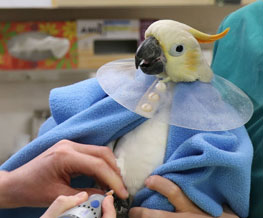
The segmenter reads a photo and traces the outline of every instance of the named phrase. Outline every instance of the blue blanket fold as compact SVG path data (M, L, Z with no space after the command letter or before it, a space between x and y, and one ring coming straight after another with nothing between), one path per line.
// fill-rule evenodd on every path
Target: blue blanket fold
M249 176L244 177L244 175L250 175L251 152L250 141L244 128L237 129L227 132L203 132L183 129L174 126L170 128L170 135L167 146L167 151L165 159L165 163L156 169L152 174L160 175L173 181L180 186L192 201L205 211L215 216L219 216L222 212L222 204L226 203L230 205L232 209L242 217L246 217L248 212L250 183ZM167 204L167 199L155 194L145 188L138 192L134 202L134 206L140 206L173 211L174 208ZM184 131L188 131L188 135L184 136Z
M250 183L250 170L252 158L252 146L244 127L229 131L223 132L206 132L186 129L173 126L170 126L169 134L164 164L157 168L153 173L164 176L178 184L188 196L195 203L204 210L214 216L221 215L222 210L221 203L227 203L241 217L246 217L248 214L248 210ZM41 127L38 137L14 155L1 166L1 170L12 170L22 165L41 153L60 140L67 139L82 143L88 144L105 145L109 142L120 137L135 128L146 120L146 119L126 109L107 96L100 87L96 79L91 79L69 86L55 89L51 92L50 99L50 105L52 116ZM134 201L133 206L146 206L144 207L173 211L174 207L164 197L157 193L144 188L136 194ZM9 210L0 210L0 217L24 217L22 213L17 214L15 209ZM39 210L34 210L29 218L39 216ZM28 214L29 209L23 209Z

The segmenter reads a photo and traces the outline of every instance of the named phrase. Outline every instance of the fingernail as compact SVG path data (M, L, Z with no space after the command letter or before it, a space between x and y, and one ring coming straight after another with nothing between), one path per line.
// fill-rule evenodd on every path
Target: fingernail
M81 199L84 198L87 194L88 193L84 191L82 192L81 192L77 194L76 193L76 197L81 198Z
M114 199L112 195L109 195L108 194L107 199L108 197L113 204Z
M124 188L123 187L122 192L126 199L127 197L128 199L129 194L127 190Z
M149 186L151 181L151 177L148 177L145 181L145 185L148 186Z
M105 195L108 195L106 196L111 195L111 197L114 193L114 190L112 190L108 191Z

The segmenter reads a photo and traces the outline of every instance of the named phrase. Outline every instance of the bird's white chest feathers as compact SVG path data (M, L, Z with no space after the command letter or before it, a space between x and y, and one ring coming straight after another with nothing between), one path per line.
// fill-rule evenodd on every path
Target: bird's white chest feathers
M129 193L133 195L140 189L144 186L144 182L147 177L152 173L155 168L163 163L164 156L166 148L167 139L168 131L168 125L155 120L156 119L149 119L139 126L132 131L120 138L113 153L116 155L117 163L121 171L122 176Z

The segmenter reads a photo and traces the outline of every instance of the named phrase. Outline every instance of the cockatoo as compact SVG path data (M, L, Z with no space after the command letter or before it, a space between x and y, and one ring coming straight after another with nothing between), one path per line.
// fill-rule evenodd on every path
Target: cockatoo
M171 80L175 82L190 82L198 80L205 82L210 82L213 76L213 72L202 55L200 46L198 42L203 43L208 43L219 39L225 36L229 30L229 28L217 35L208 35L194 29L187 25L171 20L161 20L152 24L145 33L145 40L138 49L136 55L136 68L140 67L145 74L157 75L163 78L167 81Z
M191 82L197 80L204 82L210 82L213 76L213 72L202 55L200 46L198 42L212 42L225 36L229 29L217 35L208 35L200 32L184 24L170 20L161 20L150 25L145 34L145 40L138 48L135 59L136 68L140 67L144 73L152 75L157 75L162 78L166 82L170 81L177 82L183 81ZM132 196L144 186L144 181L153 171L157 167L163 163L166 147L169 125L161 122L155 118L151 118L121 138L117 141L112 143L115 147L114 152L125 184L129 192Z

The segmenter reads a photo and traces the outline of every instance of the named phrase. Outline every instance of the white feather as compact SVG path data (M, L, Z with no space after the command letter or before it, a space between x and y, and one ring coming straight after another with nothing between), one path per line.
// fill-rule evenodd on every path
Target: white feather
M136 128L132 131L122 137L117 143L116 149L114 151L117 159L117 163L121 171L122 176L129 193L133 195L140 189L144 186L144 182L147 177L151 174L156 167L162 164L165 152L168 132L168 125L155 120L156 119L150 119L145 122Z

